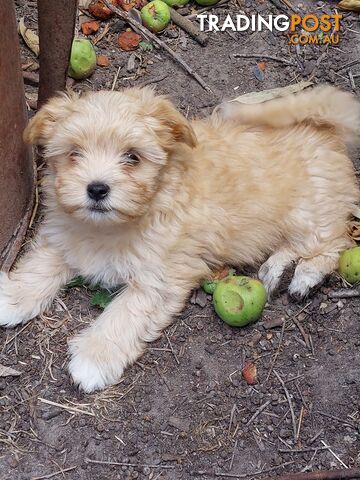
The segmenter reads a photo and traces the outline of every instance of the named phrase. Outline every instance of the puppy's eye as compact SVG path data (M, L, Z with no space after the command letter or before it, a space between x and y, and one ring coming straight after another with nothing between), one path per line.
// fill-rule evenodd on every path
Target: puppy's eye
M83 158L83 154L78 150L74 149L69 154L69 158L74 162L82 158Z
M126 164L133 165L139 164L140 160L139 156L135 153L130 151L131 152L126 152L123 156L125 160Z

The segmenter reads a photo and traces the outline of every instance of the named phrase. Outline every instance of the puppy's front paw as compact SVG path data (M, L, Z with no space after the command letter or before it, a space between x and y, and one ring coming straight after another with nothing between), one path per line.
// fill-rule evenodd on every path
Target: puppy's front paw
M5 272L0 272L0 326L7 327L14 327L17 325L30 319L30 318L26 310L19 301L14 294L14 290L11 285L11 281Z
M88 331L74 337L70 342L69 350L71 357L69 365L69 370L74 382L79 388L88 393L102 389L119 381L121 377L126 363L124 356L114 345L98 336L92 332Z

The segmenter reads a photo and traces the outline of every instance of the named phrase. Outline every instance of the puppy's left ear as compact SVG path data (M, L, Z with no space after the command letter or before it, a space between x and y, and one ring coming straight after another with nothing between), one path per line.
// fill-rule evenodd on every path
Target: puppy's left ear
M169 132L174 142L180 142L185 144L192 148L196 147L197 141L195 133L190 123L175 107L170 101L163 97L155 97L155 103L153 115L155 118L159 120L163 128ZM162 135L160 131L158 135Z
M152 88L146 87L144 88L135 88L128 91L128 94L133 95L136 99L140 101L143 107L143 111L150 127L155 131L161 142L165 150L167 150L179 142L187 145L192 148L197 144L197 139L194 131L190 123L175 107L165 96L157 96Z
M70 106L76 94L68 93L62 93L50 99L35 115L30 121L26 127L23 134L23 138L26 143L44 146L53 134L57 123L66 117L70 111Z

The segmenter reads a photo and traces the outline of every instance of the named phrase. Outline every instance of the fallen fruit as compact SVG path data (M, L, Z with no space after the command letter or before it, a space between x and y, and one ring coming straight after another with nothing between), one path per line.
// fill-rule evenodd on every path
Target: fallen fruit
M99 22L97 21L88 21L90 22L86 22L82 23L81 28L82 33L87 36L97 32L99 29Z
M232 276L220 281L219 281L214 291L213 300L215 310L219 317L226 323L232 326L244 326L259 319L267 300L267 293L262 283L258 280L243 276Z
M216 4L220 0L196 0L196 3L202 6L211 6Z
M137 48L140 42L141 38L141 36L132 31L127 31L120 33L118 37L118 43L121 49L126 50L124 51L129 51L133 50Z
M167 4L161 0L153 0L141 9L141 17L144 25L151 31L157 33L162 31L167 26L171 19L170 12L169 8Z
M176 6L180 7L185 5L190 1L188 0L163 0L168 6L172 7Z
M257 369L255 365L251 362L247 362L241 372L244 379L248 385L254 385L258 383L257 376Z
M143 0L117 0L117 4L124 10L128 12L129 11L133 8L139 8L142 6L143 2Z
M101 67L107 67L109 64L109 60L107 56L103 55L97 55L96 60L97 65Z
M356 283L360 281L360 247L356 247L346 250L340 255L339 262L339 267L338 269L341 276L348 282L352 284Z
M96 66L96 54L94 48L92 44L89 40L85 39L74 39L72 46L69 65L68 74L71 77L75 79L81 79L86 78L91 75L94 70Z
M201 285L201 286L205 292L212 295L214 292L216 287L220 280L230 277L235 275L235 269L230 268L226 266L220 270L216 271L212 274L211 278L204 281Z
M88 8L89 13L96 18L103 20L107 20L108 19L112 16L112 12L111 11L102 1L103 0L93 0L90 4ZM114 1L110 2L114 4Z

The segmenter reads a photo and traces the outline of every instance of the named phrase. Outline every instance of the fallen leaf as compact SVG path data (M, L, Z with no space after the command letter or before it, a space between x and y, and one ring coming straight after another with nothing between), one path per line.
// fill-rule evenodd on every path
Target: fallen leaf
M94 20L95 21L90 21L82 23L81 28L82 33L87 36L97 32L99 29L99 22Z
M142 41L139 44L139 45L141 49L141 50L146 51L151 51L153 50L153 46L150 42Z
M307 88L313 84L313 82L307 81L301 81L299 83L285 87L276 88L259 92L252 92L238 97L231 101L237 101L241 103L250 104L260 103L276 98L283 97L287 95L295 93Z
M12 368L0 364L0 377L14 376L18 376L22 373Z
M128 12L128 16L138 23L142 24L142 20L141 16L140 11L135 8L133 8Z
M112 297L110 292L107 289L99 288L93 295L90 300L90 304L94 306L97 306L104 309L112 300Z
M120 48L126 51L130 51L136 49L138 46L140 42L141 38L141 36L132 31L126 31L119 34L118 41Z
M265 74L263 70L258 66L260 65L256 65L253 70L255 76L257 80L262 81L266 80L265 79Z
M349 10L358 11L360 12L360 0L343 0L339 2L337 6L338 7L345 10Z
M24 17L22 17L19 22L18 28L19 32L27 46L31 49L36 56L40 55L39 54L39 38L37 34L32 30L26 27L24 21Z
M103 55L98 55L96 58L96 62L98 66L103 67L107 67L109 64L109 60L107 56Z
M102 1L103 0L93 0L90 4L88 8L89 13L96 18L103 20L107 20L108 19L112 16L112 12L111 11ZM110 3L116 4L116 0L112 0L112 2Z
M248 385L254 385L258 383L257 376L257 369L255 365L251 362L247 362L242 370L242 375L244 379Z

